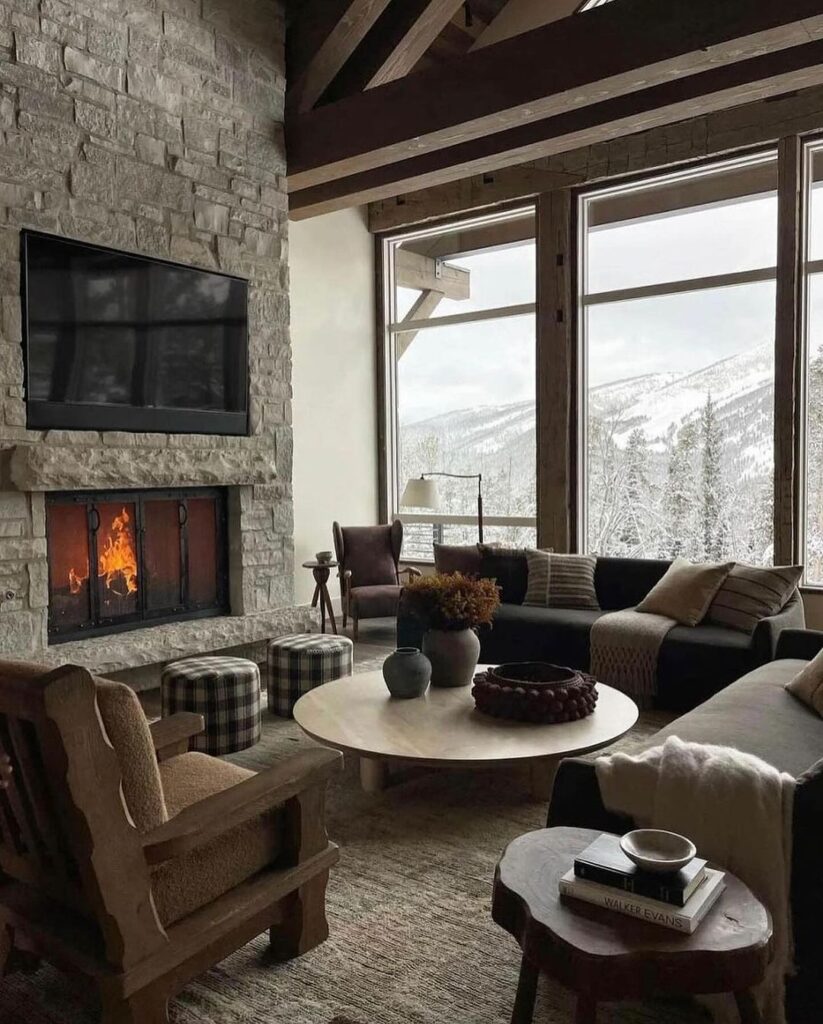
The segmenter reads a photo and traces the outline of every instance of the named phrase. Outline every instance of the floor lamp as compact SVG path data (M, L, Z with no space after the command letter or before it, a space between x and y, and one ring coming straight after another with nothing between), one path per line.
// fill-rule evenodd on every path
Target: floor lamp
M442 472L431 472L422 474L419 478L409 478L400 501L401 506L413 508L423 508L435 511L440 508L440 498L439 491L436 481L429 478L436 477L444 477L460 479L476 479L478 484L477 499L477 506L479 542L483 543L483 511L482 488L482 474L462 474Z

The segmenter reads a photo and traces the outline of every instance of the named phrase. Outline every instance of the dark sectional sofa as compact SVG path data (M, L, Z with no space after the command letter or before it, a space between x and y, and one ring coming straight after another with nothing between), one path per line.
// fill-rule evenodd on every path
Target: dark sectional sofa
M545 660L585 670L589 667L591 626L603 612L636 606L666 572L670 561L598 557L595 575L595 586L601 611L573 609L528 607L522 604L527 584L527 564L524 556L507 553L486 556L465 554L459 568L498 579L503 602L495 614L493 626L481 630L481 662L494 663L516 660ZM676 626L668 633L661 647L658 665L658 692L656 707L678 711L692 709L755 667L774 659L779 632L788 627L802 628L806 623L800 594L796 592L779 614L761 621L752 636L717 625ZM423 630L421 624L406 612L401 599L397 628L398 646L420 646Z
M793 844L791 897L797 973L787 982L787 1001L790 1024L819 1024L823 1019L823 878L820 868L820 851L823 838L823 719L786 691L783 686L823 647L823 632L786 629L777 642L776 661L760 666L721 691L705 703L681 717L638 746L637 751L660 745L668 736L675 735L686 741L729 745L750 753L795 777L797 782L793 811ZM574 758L560 762L548 814L548 826L562 825L584 827L622 834L635 826L631 819L610 813L603 805L592 759Z

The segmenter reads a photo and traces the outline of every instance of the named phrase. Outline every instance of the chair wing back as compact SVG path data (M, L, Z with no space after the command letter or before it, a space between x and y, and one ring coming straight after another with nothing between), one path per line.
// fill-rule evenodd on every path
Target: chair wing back
M343 572L350 570L352 587L398 584L398 567L402 545L403 529L401 521L396 519L391 525L360 527L342 527L337 523L332 524L336 554Z
M129 817L122 793L120 763L102 724L94 679L82 668L69 666L50 672L38 666L0 662L0 867L7 876L25 883L54 906L56 916L79 912L93 924L78 922L78 940L96 926L107 963L123 970L165 945L167 940L152 903L149 875L139 833Z

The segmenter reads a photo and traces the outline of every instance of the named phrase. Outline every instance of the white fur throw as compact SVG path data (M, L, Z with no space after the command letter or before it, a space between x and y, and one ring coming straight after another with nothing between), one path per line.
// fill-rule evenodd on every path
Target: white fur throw
M667 829L686 835L696 844L700 856L737 875L762 901L772 916L774 935L774 956L765 981L757 994L765 1024L785 1024L784 983L792 961L790 902L791 830L794 779L754 756L728 747L687 743L670 736L662 747L655 747L636 756L619 753L597 759L595 767L603 802L609 810L631 816L639 826Z

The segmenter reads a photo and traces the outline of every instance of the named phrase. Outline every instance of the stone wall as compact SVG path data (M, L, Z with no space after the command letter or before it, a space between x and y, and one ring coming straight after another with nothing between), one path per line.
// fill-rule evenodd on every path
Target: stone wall
M0 513L0 653L21 656L46 646L47 592L44 490L163 484L232 484L232 614L267 615L293 602L291 457L291 360L288 331L287 208L282 124L284 97L284 17L282 0L0 0ZM24 400L20 293L19 230L25 227L237 274L249 278L251 402L251 438L27 430Z

